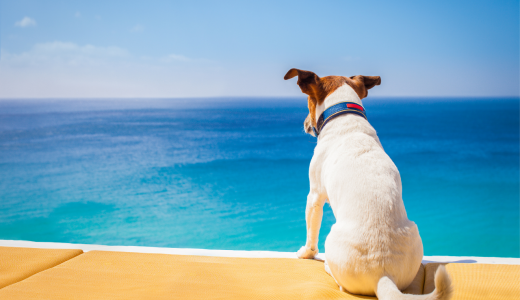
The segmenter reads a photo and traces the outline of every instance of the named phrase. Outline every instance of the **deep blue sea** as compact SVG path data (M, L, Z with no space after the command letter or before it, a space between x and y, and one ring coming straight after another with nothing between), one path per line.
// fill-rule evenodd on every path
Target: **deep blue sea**
M60 242L193 248L295 251L305 243L306 231L304 212L308 187L308 167L317 140L303 132L303 122L307 114L306 98L295 99L255 98L212 99L22 100L0 100L0 239ZM423 240L425 255L446 255L520 257L519 188L519 99L398 99L368 98L364 102L369 120L376 130L385 149L400 170L403 184L403 197L409 218L417 223ZM324 240L335 220L327 203L320 238L320 252L324 250Z

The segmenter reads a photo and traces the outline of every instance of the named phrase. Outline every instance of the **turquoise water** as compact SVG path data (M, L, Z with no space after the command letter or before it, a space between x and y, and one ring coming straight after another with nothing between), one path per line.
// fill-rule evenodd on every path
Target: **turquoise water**
M96 100L0 100L0 239L194 248L295 251L306 241L304 210L308 186L308 167L316 140L302 132L302 124L307 112L305 99L257 99ZM519 100L514 99L366 99L365 104L369 120L376 129L384 147L401 172L405 205L410 219L418 223L426 255L450 255L520 257L519 188ZM327 204L320 237L320 250L335 218Z

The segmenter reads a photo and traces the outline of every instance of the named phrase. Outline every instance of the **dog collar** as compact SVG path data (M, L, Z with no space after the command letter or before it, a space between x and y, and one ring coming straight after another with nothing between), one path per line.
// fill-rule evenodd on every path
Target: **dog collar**
M313 127L313 130L317 138L327 122L340 115L351 113L359 115L367 120L366 113L363 107L356 103L352 102L341 102L330 107L325 110L320 116L317 122L317 128Z

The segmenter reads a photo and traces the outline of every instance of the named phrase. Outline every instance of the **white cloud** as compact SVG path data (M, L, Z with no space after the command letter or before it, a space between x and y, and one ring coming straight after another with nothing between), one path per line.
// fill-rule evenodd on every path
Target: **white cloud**
M138 24L137 24L133 27L132 27L130 31L132 32L139 33L144 31L144 27L142 25Z
M162 60L160 61L168 63L178 61L183 61L187 62L188 61L192 61L191 59L185 56L181 55L173 54L171 54L166 56L160 59Z
M220 64L200 59L191 59L185 56L173 54L162 57L144 57L133 55L128 51L119 47L103 47L91 45L80 45L73 43L56 41L34 45L29 51L16 53L0 50L0 98L41 97L172 97L226 95L222 92L227 88L225 71ZM199 85L204 81L204 89Z
M55 42L37 44L29 51L16 54L9 53L2 50L0 65L7 67L51 67L49 68L72 66L94 66L101 65L130 57L130 54L124 49L116 47L99 47L91 45L80 46L74 43L62 42L57 41Z
M24 18L19 21L15 22L15 26L21 27L23 28L25 27L36 26L36 21L33 19L29 17L25 16Z

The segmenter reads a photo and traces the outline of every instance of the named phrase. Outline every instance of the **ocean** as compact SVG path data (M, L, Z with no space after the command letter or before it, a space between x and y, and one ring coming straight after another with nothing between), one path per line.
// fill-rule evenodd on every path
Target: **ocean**
M94 244L242 250L297 251L306 241L305 211L308 188L308 167L317 140L303 132L303 122L308 112L305 97L291 98L126 99L87 100L83 99L50 99L0 100L0 239ZM520 257L519 188L519 112L519 98L434 98L369 98L364 100L368 119L377 131L384 148L400 170L403 186L403 199L409 218L417 223L424 245L425 255ZM325 238L335 220L330 207L326 204L319 245L323 253Z

